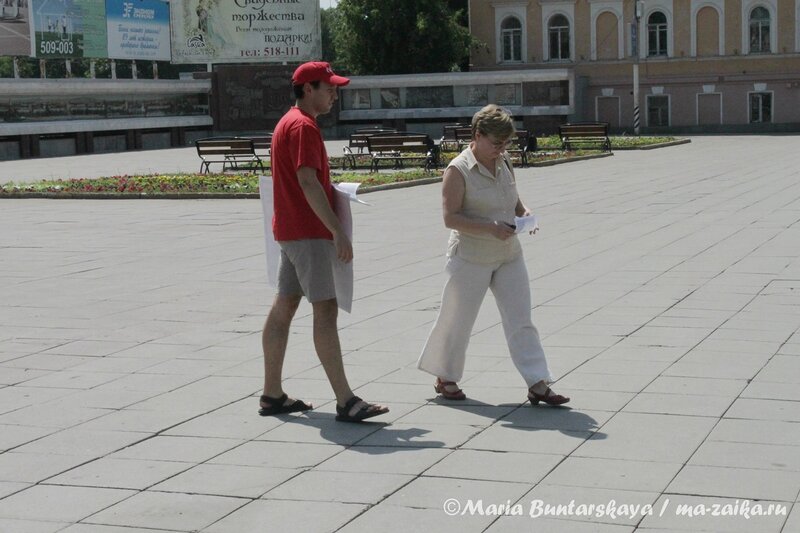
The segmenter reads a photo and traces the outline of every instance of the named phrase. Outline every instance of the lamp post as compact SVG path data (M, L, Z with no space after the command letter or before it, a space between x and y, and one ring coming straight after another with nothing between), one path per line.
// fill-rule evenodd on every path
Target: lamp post
M633 115L634 133L637 137L640 133L640 119L639 96L639 37L638 39L639 24L642 14L644 4L641 0L637 0L634 5L634 20L631 25L632 50L633 58L633 91L634 111Z

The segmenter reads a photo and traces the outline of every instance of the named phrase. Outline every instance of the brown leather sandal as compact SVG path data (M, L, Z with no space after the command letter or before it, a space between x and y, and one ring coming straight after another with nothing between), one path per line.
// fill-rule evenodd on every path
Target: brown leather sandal
M457 383L452 381L444 381L439 378L437 378L435 385L435 391L444 398L450 400L462 401L466 399L466 396L462 389L458 388ZM447 386L454 386L458 389L454 391L447 390Z
M539 394L532 390L529 390L528 399L531 403L534 406L538 405L540 401L551 406L558 406L569 402L571 398L556 394L548 387L544 394Z

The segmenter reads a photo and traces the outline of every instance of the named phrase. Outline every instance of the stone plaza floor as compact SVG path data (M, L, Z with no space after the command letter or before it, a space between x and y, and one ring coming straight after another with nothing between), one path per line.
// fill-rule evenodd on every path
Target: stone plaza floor
M363 398L388 404L392 412L363 425L335 423L333 395L314 353L309 304L302 304L292 331L285 369L286 392L316 404L311 413L262 419L257 412L263 373L259 332L273 296L265 281L261 208L258 200L0 200L0 533L260 532L564 532L697 531L800 533L800 140L793 136L694 137L691 144L649 151L617 151L613 157L517 171L519 194L541 218L540 234L522 238L533 289L534 315L559 392L572 397L568 410L526 405L525 386L510 360L492 296L488 294L472 336L463 387L469 400L459 403L436 400L431 378L414 367L440 303L447 232L441 221L439 184L365 194L369 206L355 205L356 298L352 314L340 314L341 336L350 383ZM12 163L0 163L0 174L8 178Z

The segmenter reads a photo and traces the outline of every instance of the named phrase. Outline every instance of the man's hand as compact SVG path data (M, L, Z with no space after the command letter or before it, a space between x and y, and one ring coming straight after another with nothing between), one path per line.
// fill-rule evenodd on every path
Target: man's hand
M351 242L344 232L334 233L334 244L338 259L345 263L351 262L353 258L353 250Z

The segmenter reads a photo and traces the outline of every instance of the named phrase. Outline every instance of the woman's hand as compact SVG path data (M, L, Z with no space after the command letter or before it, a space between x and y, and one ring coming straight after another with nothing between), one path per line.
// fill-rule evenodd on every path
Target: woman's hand
M511 226L506 223L499 221L493 221L487 225L487 229L489 234L498 239L504 241L506 240L515 234L515 228Z

